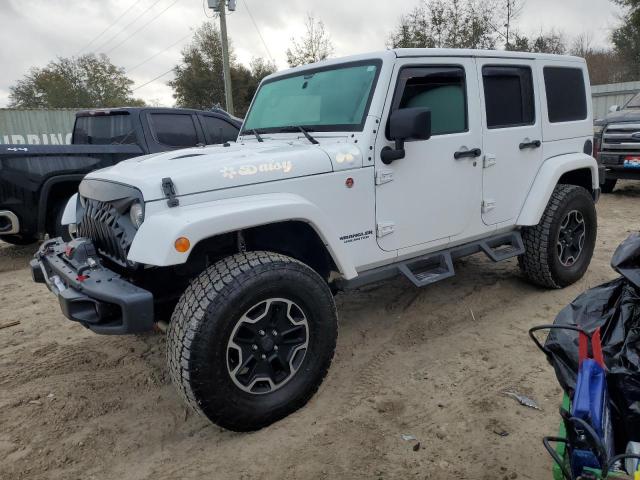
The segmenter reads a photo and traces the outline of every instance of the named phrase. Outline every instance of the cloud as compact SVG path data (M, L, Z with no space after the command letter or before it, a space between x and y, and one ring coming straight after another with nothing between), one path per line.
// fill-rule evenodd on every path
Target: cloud
M0 5L0 61L3 69L0 78L0 107L8 104L8 89L33 66L43 66L57 56L70 56L82 51L106 52L116 65L130 68L154 55L158 55L130 73L137 86L165 72L180 61L180 50L190 39L185 39L162 53L157 54L187 35L204 22L210 11L204 7L206 0L105 0L97 1L75 0L5 0ZM292 36L303 33L305 17L308 11L324 22L336 47L335 55L339 56L384 49L388 35L402 14L409 12L419 0L398 0L391 2L376 0L287 0L279 3L269 0L237 0L237 10L228 16L229 34L238 59L245 64L253 57L268 57L267 49L274 58L279 68L286 68L285 52ZM528 0L518 23L519 30L528 33L554 28L572 37L588 29L596 45L606 45L611 28L617 23L617 11L610 0ZM171 90L165 83L171 78L170 74L135 91L136 96L165 105L173 105ZM267 46L263 44L246 9L251 12ZM99 34L108 27L107 31L85 48ZM128 9L128 13L111 26Z

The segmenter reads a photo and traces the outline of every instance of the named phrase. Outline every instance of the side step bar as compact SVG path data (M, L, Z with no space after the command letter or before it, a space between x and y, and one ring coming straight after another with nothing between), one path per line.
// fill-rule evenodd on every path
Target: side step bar
M352 280L341 283L340 287L346 289L355 288L392 277L401 273L417 287L423 287L455 275L453 260L481 252L485 253L492 261L499 262L523 254L525 250L520 231L514 231L462 245L438 252L429 254L367 271Z

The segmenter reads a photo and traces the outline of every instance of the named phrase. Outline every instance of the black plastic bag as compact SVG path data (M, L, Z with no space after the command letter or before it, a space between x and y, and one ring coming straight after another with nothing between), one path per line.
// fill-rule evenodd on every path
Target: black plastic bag
M610 395L615 407L614 415L618 420L618 430L625 429L625 440L640 441L640 234L631 234L616 250L612 259L611 265L622 277L588 290L579 296L559 313L554 322L555 325L577 325L591 334L600 327ZM555 370L558 381L572 399L574 393L578 364L578 336L575 331L565 330L551 330L545 344L549 359Z

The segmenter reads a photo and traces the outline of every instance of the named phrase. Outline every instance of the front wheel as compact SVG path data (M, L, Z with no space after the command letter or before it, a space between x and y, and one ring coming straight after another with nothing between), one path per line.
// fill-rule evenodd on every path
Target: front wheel
M595 245L597 230L597 218L594 202L589 192L581 186L560 184L556 186L538 225L521 229L526 252L518 258L520 267L525 277L533 283L549 288L563 288L579 280L585 273L590 263Z
M171 378L186 401L192 408L222 427L237 431L250 431L264 427L288 415L306 404L318 388L327 372L335 349L337 333L337 313L331 292L325 281L312 269L289 257L269 252L249 252L235 255L220 261L206 270L190 284L176 306L168 331L168 361Z

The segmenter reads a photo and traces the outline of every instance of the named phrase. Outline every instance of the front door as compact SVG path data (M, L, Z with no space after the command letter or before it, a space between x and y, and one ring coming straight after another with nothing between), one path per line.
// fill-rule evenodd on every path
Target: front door
M378 243L383 250L390 251L408 248L415 250L428 243L446 244L450 238L466 231L472 223L480 223L482 137L475 61L471 58L461 58L445 62L436 58L418 60L406 58L398 60L392 81L393 97L386 103L375 148L376 162L376 211ZM388 165L381 162L380 152L384 147L394 145L388 138L387 124L390 113L399 108L429 107L432 115L432 137L427 140L409 141L405 143L405 157Z
M483 126L485 131L483 141L484 153L482 219L487 226L505 222L510 223L515 222L542 161L541 122L538 113L539 95L533 80L534 60L478 58L478 76L481 92Z

